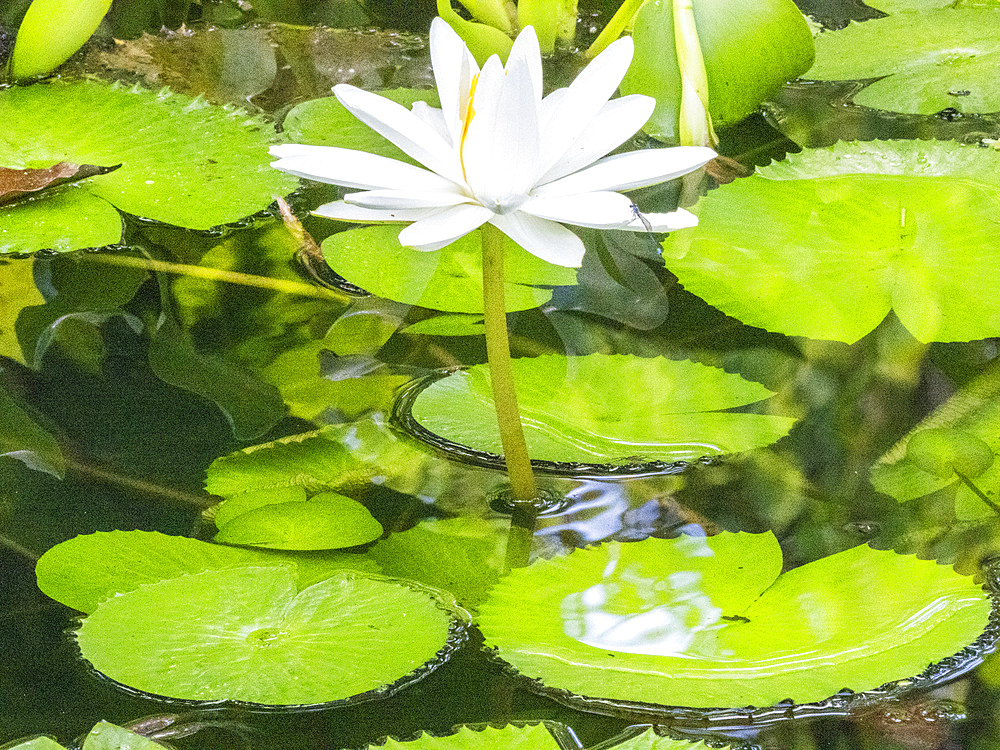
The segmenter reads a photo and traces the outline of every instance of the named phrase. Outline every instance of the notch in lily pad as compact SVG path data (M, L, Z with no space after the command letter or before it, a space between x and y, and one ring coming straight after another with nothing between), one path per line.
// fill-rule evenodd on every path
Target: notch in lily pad
M935 561L859 546L783 572L782 552L774 534L723 533L710 537L650 538L640 542L603 544L515 570L502 579L479 609L478 623L488 647L558 700L601 712L635 711L685 715L687 710L771 706L784 701L807 704L833 697L847 705L844 690L860 693L892 684L927 687L971 667L982 655L992 607L990 598L973 579ZM948 661L953 655L978 642L977 656Z

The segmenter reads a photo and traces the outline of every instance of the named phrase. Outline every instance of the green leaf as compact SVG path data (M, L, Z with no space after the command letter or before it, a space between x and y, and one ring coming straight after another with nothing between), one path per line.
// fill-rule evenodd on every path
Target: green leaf
M447 312L482 313L482 251L479 231L474 231L438 251L424 252L400 245L397 238L401 226L383 225L343 231L330 236L321 244L325 259L332 269L351 283L373 294L395 301ZM510 240L506 240L505 275L505 299L507 312L531 309L551 300L551 291L543 287L576 284L575 269L560 267L541 260L525 251Z
M984 443L993 456L1000 454L1000 369L990 365L975 379L962 388L923 420L879 459L871 470L871 481L875 489L894 498L901 503L928 495L958 481L953 472L942 477L929 472L914 459L910 444L918 435L947 428ZM956 488L955 505L959 520L969 520L995 517L994 511L985 504L967 486L961 485ZM975 483L995 502L1000 500L1000 463L995 462L975 477ZM982 455L982 447L973 442L975 454ZM955 459L965 461L970 457L967 452Z
M19 460L32 469L45 472L62 479L65 467L60 447L54 436L38 424L6 390L0 387L0 456L8 456Z
M866 5L888 14L915 11L929 11L953 8L993 8L1000 7L1000 0L866 0Z
M268 167L267 145L276 139L269 125L240 111L175 94L123 88L94 81L56 82L0 90L0 121L6 123L0 165L14 168L43 167L65 161L83 164L122 164L121 168L38 198L9 206L0 212L0 239L0 251L32 252L40 247L62 250L108 244L121 238L121 224L112 207L133 215L188 228L204 230L236 221L266 208L275 197L294 191L297 181ZM43 237L33 239L28 232L45 219L60 227L46 227ZM121 138L123 132L136 137Z
M317 557L236 548L183 537L143 531L111 531L77 536L48 550L35 565L38 588L48 596L65 605L86 613L93 612L102 600L133 590L143 585L189 573L263 565L284 565L292 567L303 587L345 568L371 569L371 563L362 557L336 552Z
M940 478L953 478L957 473L969 478L975 478L988 469L994 461L995 456L989 445L979 438L966 432L949 428L930 428L915 433L907 443L906 458L920 469Z
M809 78L820 80L880 79L865 87L852 98L855 104L900 112L927 115L952 107L963 114L1000 111L1000 93L994 83L1000 73L1000 14L991 9L950 9L917 14L901 14L850 25L844 29L822 33L816 39L816 62L809 72Z
M111 6L111 0L34 0L28 9L18 30L10 62L10 75L16 80L44 75L53 71L81 47L96 30Z
M0 253L29 253L43 250L66 251L83 248L96 248L118 243L122 240L123 226L121 214L110 203L88 191L86 185L71 185L52 192L38 199L0 207Z
M948 657L979 638L988 624L991 600L973 579L930 561L860 546L781 573L781 551L773 534L724 533L706 538L647 539L636 543L610 543L514 570L500 582L480 609L479 625L488 646L492 646L524 676L540 679L547 687L617 701L701 707L769 706L787 699L800 703L819 701L847 688L859 692L922 673L929 663Z
M371 548L368 554L379 563L384 574L400 578L408 578L450 592L463 606L476 608L499 578L504 565L508 525L505 521L463 517L449 519L426 520L406 531L394 533Z
M674 739L657 734L655 729L651 727L640 734L631 737L621 742L614 742L615 738L600 745L601 750L646 750L713 750L730 750L731 746L719 747L707 745L703 742L692 742L685 740Z
M952 142L878 141L866 143L839 143L829 149L809 149L709 193L697 203L698 228L673 234L662 243L667 266L689 291L744 323L789 335L854 342L873 330L892 310L912 334L921 341L963 341L993 336L1000 324L1000 298L995 293L995 269L1000 253L993 239L1000 204L1000 153Z
M791 0L701 0L694 4L694 14L708 79L709 111L716 126L732 125L745 118L787 81L806 73L813 61L812 35L802 14ZM667 140L676 138L681 85L674 39L672 3L667 2L646 2L636 16L633 33L636 49L634 60L621 86L622 94L638 93L653 96L657 102L655 111L643 129L656 137Z
M27 364L27 358L16 335L15 322L23 309L30 306L43 305L45 301L34 281L34 264L29 260L13 260L0 264L0 356L8 357L23 364Z
M530 456L537 460L591 464L693 461L697 458L743 451L773 443L788 432L795 420L786 417L718 411L757 402L774 394L763 386L719 369L688 361L596 354L570 358L555 354L513 360L514 378ZM488 365L482 364L443 377L420 392L412 405L412 415L423 428L446 440L485 453L502 454Z
M105 721L100 721L91 731L84 740L82 750L161 750L164 746L154 741L130 731Z
M45 736L41 736L32 739L23 741L13 745L4 745L2 750L65 750L64 746L59 744L50 738Z
M378 538L383 532L382 527L365 507L353 499L334 493L322 493L306 501L271 503L242 514L222 525L214 540L220 543L284 550L318 550L337 549L361 545Z
M368 750L378 750L383 747L387 750L560 750L560 746L543 723L521 727L510 725L500 728L488 726L477 730L463 725L453 734L442 736L435 736L424 732L414 740L401 742L390 737L381 745L370 745Z
M484 336L484 325L482 316L473 314L444 314L425 319L412 324L402 329L403 333L412 334L445 336Z
M391 143L355 117L333 96L305 101L293 108L283 121L283 129L289 141L303 144L339 147L364 151L415 164L416 162ZM398 89L378 90L377 94L410 108L417 101L425 102L435 107L441 107L436 90Z
M85 619L76 634L82 655L101 673L133 689L152 694L188 700L235 700L274 705L316 704L340 700L372 691L385 692L394 682L419 676L418 668L428 669L448 640L451 617L431 594L383 579L340 575L297 592L293 573L286 568L246 567L189 574L143 586L119 596L106 599Z
M267 505L289 502L303 502L308 499L305 489L300 486L288 486L246 491L220 503L211 510L212 519L219 529L223 526L241 515Z

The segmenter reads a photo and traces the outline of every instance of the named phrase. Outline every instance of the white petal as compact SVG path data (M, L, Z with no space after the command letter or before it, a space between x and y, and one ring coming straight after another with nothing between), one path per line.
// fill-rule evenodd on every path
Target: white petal
M332 89L339 101L357 118L401 149L405 153L430 169L452 180L461 180L461 172L453 148L440 134L404 106L386 98L347 84L339 84Z
M441 209L393 209L375 210L348 204L344 201L336 201L318 206L312 213L316 215L347 222L374 223L397 222L412 222L427 218L439 213Z
M443 208L472 202L472 199L456 191L426 191L401 189L403 190L373 190L365 192L346 194L343 199L350 204L373 209L422 209Z
M475 112L463 144L462 156L466 181L478 200L485 206L499 213L515 209L524 201L538 174L539 154L537 108L529 64L523 59L510 61L506 71L502 70L498 58L491 58L481 72L473 103Z
M622 194L613 192L594 192L547 198L532 198L521 207L521 211L544 219L581 226L601 229L618 228L625 228L636 218L631 200Z
M457 146L462 129L462 119L465 113L473 77L479 73L479 68L465 43L448 23L438 16L431 23L430 44L432 67L446 125L450 134L450 142Z
M612 43L585 68L570 85L546 124L541 136L541 146L545 161L541 166L540 173L547 172L566 152L616 91L632 60L634 46L630 37L624 37Z
M542 92L543 76L540 47L535 29L531 26L527 26L517 35L507 59L506 69L510 70L513 64L523 64L527 66L530 76L535 101L540 102L542 98Z
M430 217L418 221L402 230L399 235L399 242L403 245L426 251L440 249L472 231L488 221L494 215L487 209L478 205L461 205L446 209Z
M666 213L643 213L642 216L650 226L643 223L641 218L637 217L624 229L639 231L670 232L677 230L695 227L698 223L698 217L689 211L679 208L672 212Z
M503 215L496 215L489 221L528 252L552 264L570 267L581 267L585 247L581 239L571 231L558 223L518 211Z
M434 190L456 189L455 183L431 171L391 158L356 150L333 147L289 144L272 149L272 153L280 148L280 160L271 163L272 167L303 178L354 188L366 189L377 188L404 188Z
M428 124L446 140L450 143L451 139L451 135L446 124L442 110L431 106L426 102L419 100L413 103L411 111L419 118Z
M704 147L674 147L658 149L648 149L609 156L580 171L538 187L533 192L533 196L542 197L607 190L626 190L661 183L698 169L717 155L712 149Z
M561 159L557 162L539 179L539 183L546 183L575 172L604 156L624 142L642 127L651 115L655 106L655 99L648 96L636 94L611 100L605 104L599 113L577 138Z

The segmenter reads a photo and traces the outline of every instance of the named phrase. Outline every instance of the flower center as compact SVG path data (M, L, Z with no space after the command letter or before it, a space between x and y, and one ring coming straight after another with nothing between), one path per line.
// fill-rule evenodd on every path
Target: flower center
M463 178L467 181L466 170L464 160L464 152L465 144L471 121L475 115L474 100L476 90L478 82L479 74L475 74L472 79L465 112L463 118L463 125L459 145L459 155Z

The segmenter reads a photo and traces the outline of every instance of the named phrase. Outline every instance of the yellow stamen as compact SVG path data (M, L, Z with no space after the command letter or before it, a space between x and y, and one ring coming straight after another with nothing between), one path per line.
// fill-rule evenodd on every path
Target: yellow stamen
M464 146L470 124L475 114L474 104L474 98L478 82L479 74L475 74L472 78L465 115L463 119L463 126L460 138L459 153L460 161L462 169L463 178L467 180L464 162Z

